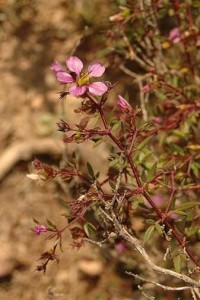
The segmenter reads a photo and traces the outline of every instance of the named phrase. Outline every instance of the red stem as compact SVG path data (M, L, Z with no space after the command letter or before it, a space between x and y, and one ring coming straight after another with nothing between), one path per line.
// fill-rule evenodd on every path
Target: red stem
M138 187L141 188L141 193L144 197L150 204L155 211L160 220L162 220L163 224L165 224L166 227L171 230L172 234L176 240L177 240L181 247L185 250L187 254L193 262L193 263L199 267L200 267L200 265L193 255L186 246L186 242L176 231L166 218L163 219L163 214L160 210L155 204L146 191L145 191L139 176L138 173L137 169L134 164L130 155L113 135L109 130L109 127L106 120L105 115L103 111L101 106L96 103L96 100L95 102L96 104L102 120L102 122L106 130L108 130L108 135L119 148L121 150L122 150L129 163L134 176ZM92 101L94 102L93 98Z

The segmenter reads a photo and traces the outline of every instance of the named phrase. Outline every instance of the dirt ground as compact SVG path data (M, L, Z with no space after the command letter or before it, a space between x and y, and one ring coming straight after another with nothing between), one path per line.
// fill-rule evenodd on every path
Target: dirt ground
M70 244L70 238L66 235L64 250L61 254L59 267L54 263L49 265L46 275L35 271L37 260L42 252L50 246L49 241L45 241L42 237L36 237L31 230L33 226L32 217L42 221L47 217L61 226L66 223L64 217L60 217L64 209L61 204L62 197L66 197L57 183L51 182L40 184L27 178L26 174L31 171L31 162L36 156L52 163L61 159L62 149L59 143L60 135L56 131L56 122L62 115L62 108L57 99L58 84L49 68L51 63L55 59L64 62L67 56L72 53L80 39L84 27L81 15L79 13L88 1L73 1L73 5L68 1L59 0L55 1L43 0L30 1L0 0L0 7L0 54L1 83L0 94L0 113L1 119L0 142L0 217L1 223L0 246L0 299L27 300L61 299L76 300L82 299L117 300L129 300L133 292L131 280L123 280L115 270L115 264L106 260L99 254L98 249L90 245L86 245L79 250L73 250ZM66 114L69 118L73 107L73 99L66 104ZM105 4L100 8L105 11ZM85 57L89 55L86 50ZM138 296L135 291L134 296Z

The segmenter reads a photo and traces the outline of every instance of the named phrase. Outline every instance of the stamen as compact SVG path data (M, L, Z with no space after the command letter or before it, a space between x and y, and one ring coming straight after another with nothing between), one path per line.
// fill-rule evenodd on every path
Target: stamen
M81 74L81 76L77 79L77 83L79 86L83 86L84 85L89 84L91 77L89 73L85 73Z

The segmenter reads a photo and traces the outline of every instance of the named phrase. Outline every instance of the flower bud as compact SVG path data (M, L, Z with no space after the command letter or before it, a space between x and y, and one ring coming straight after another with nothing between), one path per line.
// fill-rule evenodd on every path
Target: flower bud
M150 92L151 88L149 87L151 86L147 84L145 85L141 88L141 92L146 93Z
M132 110L132 108L128 102L120 95L118 97L117 107L121 110L128 111Z
M168 35L169 41L170 39L173 43L177 43L180 42L181 38L181 35L178 27L173 28L169 33L169 37Z
M34 231L36 235L40 235L40 233L45 232L46 232L49 230L45 227L47 226L41 225L36 225L34 229Z

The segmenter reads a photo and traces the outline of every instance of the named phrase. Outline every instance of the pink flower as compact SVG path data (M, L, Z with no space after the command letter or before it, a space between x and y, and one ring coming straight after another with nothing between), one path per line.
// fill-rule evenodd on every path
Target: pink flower
M164 202L164 200L162 196L158 194L157 195L153 195L151 198L154 203L159 209L160 206L161 208ZM145 205L150 208L151 208L151 204L145 199Z
M126 248L123 242L118 242L120 243L116 244L116 246L115 246L118 253L120 254L124 254L124 253L126 250Z
M56 61L52 64L51 68L56 74L57 80L62 83L73 84L69 89L69 93L77 97L82 96L87 91L94 95L99 96L103 95L108 89L106 85L104 83L100 82L91 82L92 77L100 77L105 71L105 67L103 66L98 62L94 62L89 65L88 68L87 72L82 73L83 65L82 61L77 57L75 56L71 56L66 62L66 64L68 68L71 73L67 73L57 61Z
M157 124L162 124L163 120L163 118L159 117L152 117L152 121Z
M141 92L146 93L150 92L151 88L149 84L144 85L141 89Z
M56 73L59 72L65 72L64 68L62 66L58 61L54 61L51 66L50 69Z
M46 232L49 230L45 227L47 226L41 225L36 225L34 229L34 231L36 235L40 235L40 233L45 232Z
M128 102L120 95L118 95L117 107L122 110L128 110L128 111L132 110L132 108Z
M169 37L168 35L169 41L170 39L173 43L177 43L180 42L181 38L181 35L178 27L173 28L169 33Z
M177 214L172 212L171 210L168 214L169 218L175 220L181 217L181 216Z
M124 17L122 13L117 13L117 14L110 16L109 19L110 22L117 22L125 20L124 19Z

